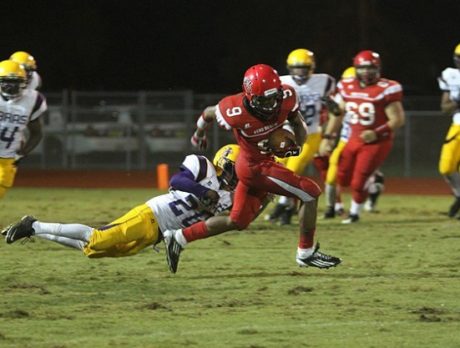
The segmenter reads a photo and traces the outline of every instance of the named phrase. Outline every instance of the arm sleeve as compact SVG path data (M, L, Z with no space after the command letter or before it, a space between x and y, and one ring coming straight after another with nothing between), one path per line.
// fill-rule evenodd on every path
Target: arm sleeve
M185 167L181 166L181 171L173 175L170 180L170 185L172 189L191 193L200 198L204 196L208 190L208 189L195 181L195 178L193 173Z
M180 172L172 176L170 183L171 188L173 189L191 193L200 198L204 196L209 189L198 183L202 180L207 176L209 162L204 156L194 155L187 155L180 167Z

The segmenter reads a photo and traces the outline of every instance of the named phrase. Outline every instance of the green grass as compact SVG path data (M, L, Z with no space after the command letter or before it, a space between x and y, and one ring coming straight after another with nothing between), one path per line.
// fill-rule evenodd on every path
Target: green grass
M118 259L87 259L79 252L43 240L9 245L0 242L0 347L216 347L460 347L460 221L449 219L440 213L446 211L451 199L447 196L382 196L379 214L363 214L359 224L341 225L339 219L318 222L317 236L324 251L342 257L344 261L340 267L331 270L299 269L294 260L298 232L295 227L281 228L258 220L247 231L230 233L191 244L183 253L178 273L172 276L167 269L163 250L158 254L149 249L133 257ZM146 190L91 190L23 189L15 188L0 203L0 225L4 226L26 214L34 214L43 221L78 222L99 226L117 218L129 209L153 196L154 192Z

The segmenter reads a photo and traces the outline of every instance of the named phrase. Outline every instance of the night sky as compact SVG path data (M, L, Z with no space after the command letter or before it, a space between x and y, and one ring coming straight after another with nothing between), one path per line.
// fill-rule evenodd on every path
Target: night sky
M270 64L282 74L286 73L285 60L290 51L297 48L308 48L316 54L318 72L325 72L337 77L349 65L354 54L363 49L373 49L381 54L384 76L398 80L404 85L406 94L429 94L438 93L436 78L445 66L452 66L452 53L456 44L460 43L460 1L359 0L313 1L306 0L248 1L110 0L51 1L36 0L2 4L2 42L0 50L5 60L16 50L24 50L34 55L44 82L43 91L57 91L65 88L83 90L174 90L189 89L205 93L232 93L240 89L243 72L250 66L259 63Z

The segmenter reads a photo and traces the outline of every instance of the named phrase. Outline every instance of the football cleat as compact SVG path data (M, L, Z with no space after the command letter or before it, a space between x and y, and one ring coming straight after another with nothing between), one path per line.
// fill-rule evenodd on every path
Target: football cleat
M355 223L359 221L359 215L354 214L350 214L347 219L342 220L342 224L348 224Z
M286 210L287 206L283 204L277 203L274 209L271 214L267 214L265 217L265 220L270 222L273 223L277 221L284 212Z
M330 206L329 205L326 209L326 210L324 214L324 219L329 219L334 218L336 213L334 207Z
M183 249L183 248L176 240L174 235L176 231L174 230L166 230L163 234L164 241L165 245L167 264L171 273L176 273L177 271L180 255Z
M460 197L456 197L456 198L452 205L450 206L448 214L449 217L455 217L459 211L460 209Z
M301 267L315 267L323 269L334 267L340 264L342 261L341 259L333 256L327 255L319 251L319 247L321 246L317 243L314 250L313 254L308 257L304 258L296 257L297 264Z
M31 216L24 216L20 221L7 227L2 232L2 234L6 233L6 243L10 244L20 239L25 238L29 238L33 235L34 231L31 224L37 220Z
M293 212L294 214L293 208L286 208L283 212L280 217L280 226L286 225L290 225L291 223Z

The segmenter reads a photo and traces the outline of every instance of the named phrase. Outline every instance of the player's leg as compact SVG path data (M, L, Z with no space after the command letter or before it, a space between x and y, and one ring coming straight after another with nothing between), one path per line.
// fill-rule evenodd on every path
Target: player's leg
M73 239L65 237L62 237L50 234L37 234L36 237L55 242L61 245L73 248L80 250L83 250L86 243L80 240Z
M337 181L336 183L339 161L340 157L343 150L347 142L341 140L337 145L331 154L329 158L329 164L326 176L325 185L325 194L326 210L324 218L335 218L335 205L337 198Z
M256 218L266 196L266 192L257 192L249 187L240 180L237 185L235 191L232 210L229 216L217 216L208 218L206 221L202 221L185 228L176 230L168 230L163 232L165 242L167 261L169 268L172 273L176 273L181 253L188 243L220 234L232 230L243 230Z
M393 141L389 140L378 143L363 145L361 149L357 154L356 159L356 164L353 172L351 184L352 194L352 200L348 218L342 221L344 224L356 222L358 221L361 210L368 195L367 184L370 176L381 166L391 150Z
M15 176L17 171L17 167L12 163L14 163L14 159L0 159L0 199L4 197L8 189L12 187L14 182Z
M293 172L300 175L304 172L307 165L311 163L316 153L318 152L321 139L320 133L313 133L308 136L307 140L302 147L301 153L297 156L290 157L281 161L285 166L287 168ZM292 215L293 215L296 205L295 201L291 198L281 196L278 201L278 202L269 218L270 221L275 221L280 217L282 225L290 224Z
M253 185L257 188L261 190L263 189L271 193L280 194L296 198L301 201L301 207L299 211L299 240L296 257L296 262L301 266L312 266L320 268L328 268L338 265L341 261L340 259L332 256L326 255L319 251L319 245L314 245L314 238L316 230L317 210L317 206L318 198L321 193L319 186L312 180L306 177L297 175L283 167L274 164L270 166L261 165L260 176Z
M41 238L57 241L55 238L51 238L48 236L63 237L80 241L87 243L91 234L92 228L88 226L79 224L71 224L49 223L38 221L33 216L24 216L20 221L7 227L2 233L6 233L6 243L12 243L23 238L28 238L34 235Z
M380 170L376 170L369 179L368 192L369 194L364 206L364 210L370 212L376 212L377 201L384 189L384 174Z
M441 150L439 165L439 171L450 187L455 198L453 203L450 207L448 213L449 217L454 217L460 209L460 175L459 171L460 157L460 125L453 124L449 129L444 143Z
M107 225L92 231L89 241L84 250L85 254L89 257L100 257L102 256L117 257L134 255L141 250L157 242L159 238L158 224L157 220L152 211L145 203L134 208L118 219Z

